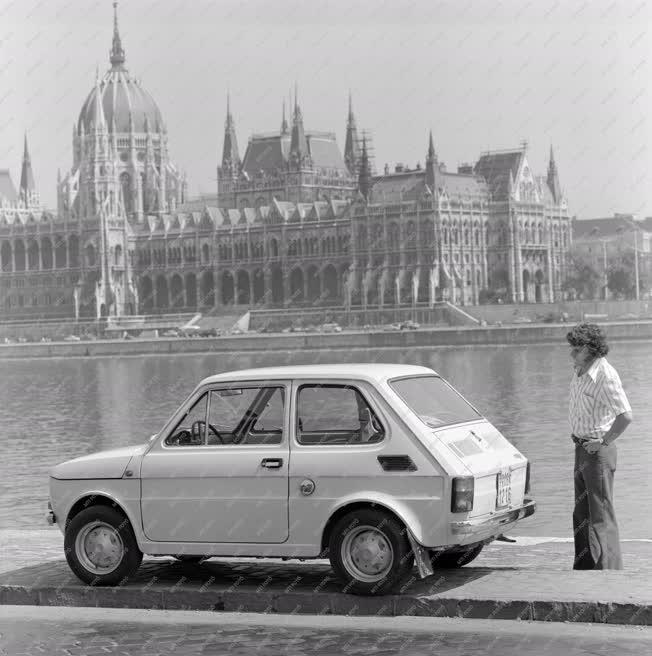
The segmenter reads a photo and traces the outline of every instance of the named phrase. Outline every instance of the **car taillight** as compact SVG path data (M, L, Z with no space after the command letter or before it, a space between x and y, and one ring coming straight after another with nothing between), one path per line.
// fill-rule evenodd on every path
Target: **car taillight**
M473 508L474 486L474 477L455 477L452 481L451 512L470 512Z
M525 494L531 493L530 492L530 463L528 460L526 467L526 471L525 490Z

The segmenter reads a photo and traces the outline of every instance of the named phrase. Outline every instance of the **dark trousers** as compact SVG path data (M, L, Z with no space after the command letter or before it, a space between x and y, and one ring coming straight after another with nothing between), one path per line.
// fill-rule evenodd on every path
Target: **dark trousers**
M580 570L593 569L623 569L619 538L619 533L613 503L613 483L617 460L616 444L601 446L596 454L589 454L577 443L575 449L574 481L575 497L573 520L575 551L574 569Z

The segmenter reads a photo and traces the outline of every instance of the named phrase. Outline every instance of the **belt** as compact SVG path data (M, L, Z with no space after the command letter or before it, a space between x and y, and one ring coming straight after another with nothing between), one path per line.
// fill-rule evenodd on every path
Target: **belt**
M584 437L584 438L576 436L577 435L572 434L571 437L572 441L577 445L583 446L585 444L591 442L598 442L597 438L588 438Z

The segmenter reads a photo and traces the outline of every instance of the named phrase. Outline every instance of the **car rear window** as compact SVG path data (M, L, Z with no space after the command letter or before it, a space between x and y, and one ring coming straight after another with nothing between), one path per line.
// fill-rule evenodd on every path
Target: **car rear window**
M447 425L475 420L482 417L464 398L439 376L421 376L416 377L397 379L389 382L390 386L419 418L430 427L435 428Z

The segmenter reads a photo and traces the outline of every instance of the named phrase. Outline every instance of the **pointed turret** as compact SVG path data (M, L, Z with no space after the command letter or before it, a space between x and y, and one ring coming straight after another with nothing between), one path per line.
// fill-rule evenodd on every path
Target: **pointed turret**
M31 161L28 149L27 138L25 133L24 142L24 150L22 162L20 185L20 196L23 202L28 206L36 190L31 164Z
M358 188L361 195L368 201L372 185L371 172L365 137L363 135L362 146L362 151L360 157L358 180Z
M349 102L347 122L344 159L348 170L353 175L358 174L358 166L360 162L360 150L358 140L356 123L354 114L353 114L351 93L349 93Z
M222 159L222 173L234 178L238 173L240 165L240 161L236 136L235 125L230 108L230 94L227 93L227 114L225 124L225 128Z
M550 156L547 177L547 183L553 197L555 203L559 203L562 197L562 194L556 164L554 159L553 148L551 144L550 151Z
M110 55L110 61L113 69L124 68L125 56L125 52L122 46L121 40L118 27L117 7L118 3L114 0L113 4L114 12L114 25L112 45L112 49Z
M289 126L286 117L286 111L285 100L283 100L282 108L282 112L281 135L285 136L289 134Z
M95 130L102 131L107 130L107 126L103 106L103 95L98 71L96 75L95 92L93 111L91 119L91 124Z
M437 154L435 150L432 132L430 130L429 139L429 143L426 157L425 172L425 181L427 186L429 187L433 194L436 192L438 185L437 176L439 172L439 168Z
M300 167L309 160L309 154L307 140L305 134L302 115L298 101L298 94L295 87L295 95L293 119L291 138L290 155L290 161L295 167Z

